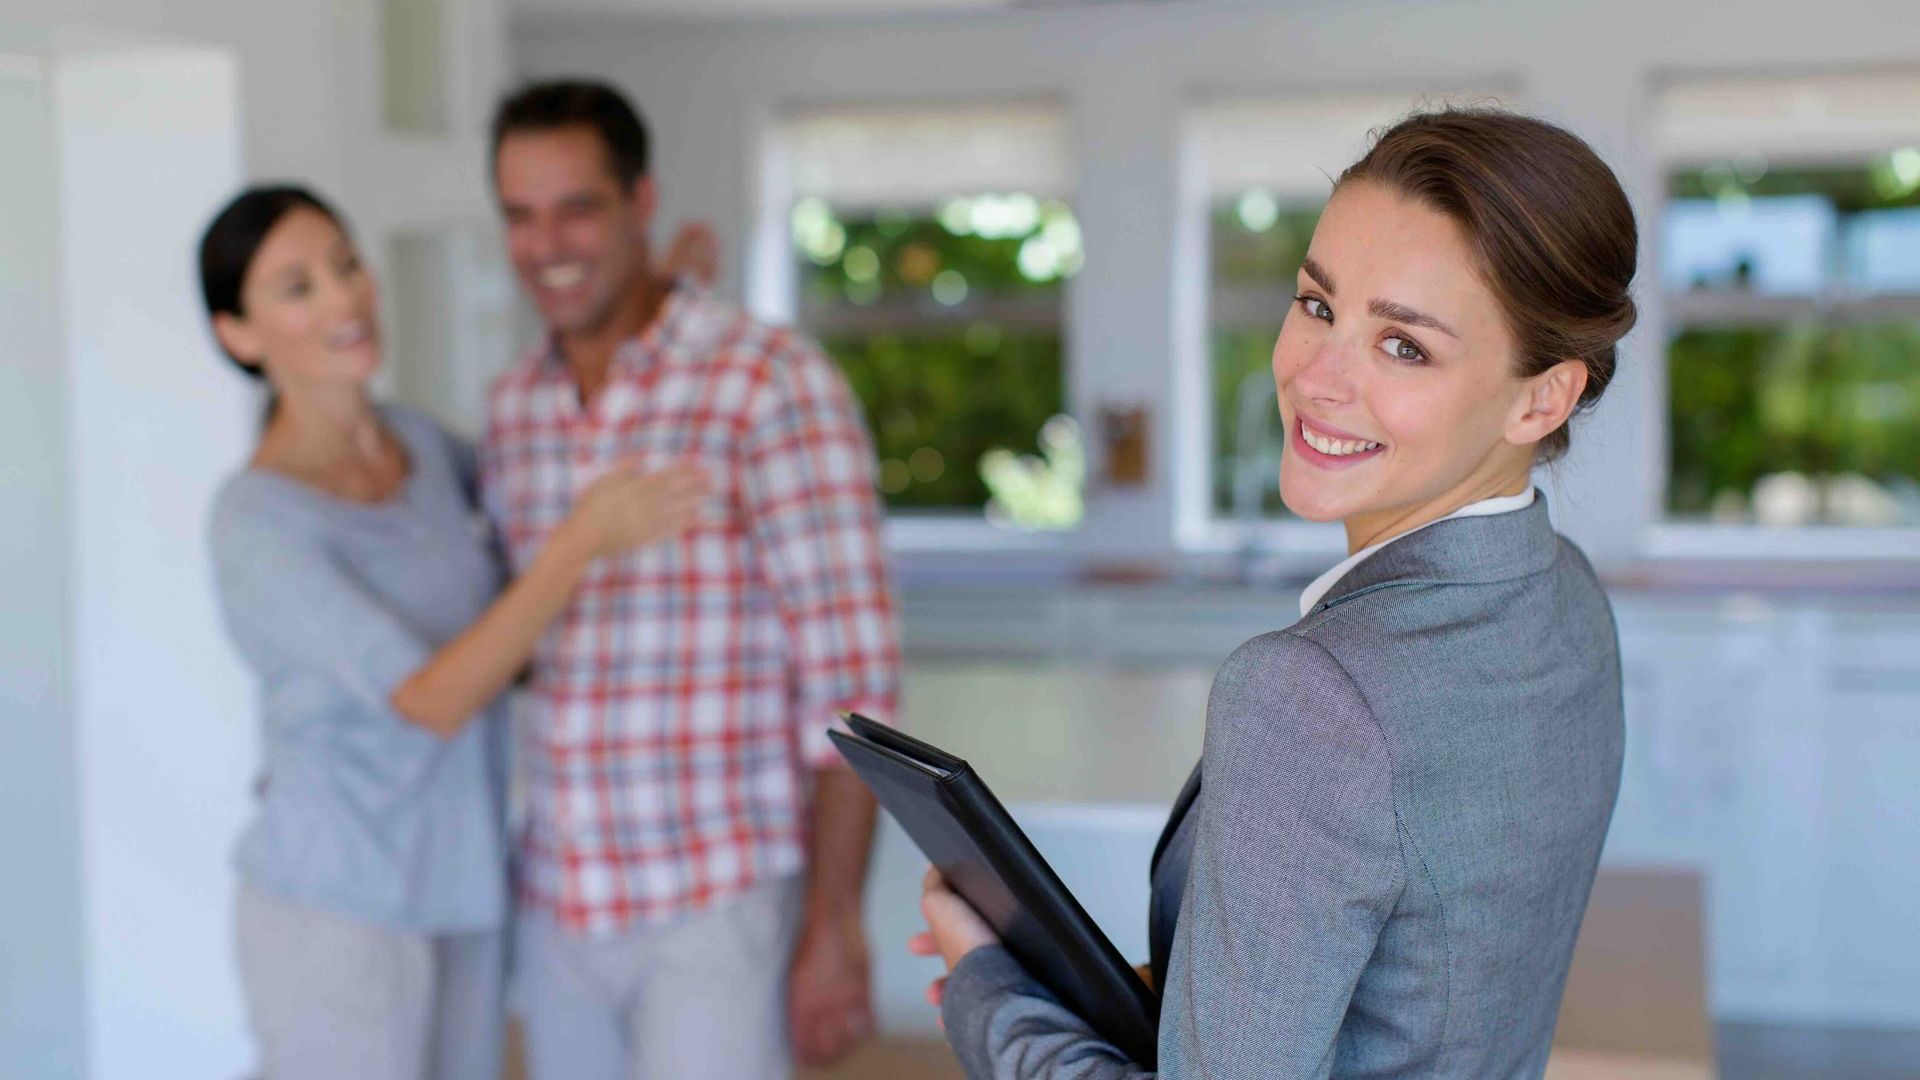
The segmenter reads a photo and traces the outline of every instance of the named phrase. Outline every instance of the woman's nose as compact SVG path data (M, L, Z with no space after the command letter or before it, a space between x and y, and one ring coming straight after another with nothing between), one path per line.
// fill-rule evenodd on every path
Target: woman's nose
M1296 371L1292 380L1296 392L1304 398L1325 402L1343 402L1351 398L1353 392L1352 381L1353 346L1330 335L1316 344L1303 365Z
M356 282L350 275L334 274L326 277L320 289L323 308L332 319L360 318L370 315L368 300L370 291L356 288Z

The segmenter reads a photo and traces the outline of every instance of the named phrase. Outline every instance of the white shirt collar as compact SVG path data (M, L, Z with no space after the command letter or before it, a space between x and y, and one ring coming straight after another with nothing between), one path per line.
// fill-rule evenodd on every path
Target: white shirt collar
M1534 503L1535 489L1530 483L1524 492L1515 495L1494 497L1471 503L1445 516L1355 552L1312 581L1300 595L1300 616L1305 617L1335 584L1356 566L1387 545L1440 522L1456 518L1494 515L1523 509Z

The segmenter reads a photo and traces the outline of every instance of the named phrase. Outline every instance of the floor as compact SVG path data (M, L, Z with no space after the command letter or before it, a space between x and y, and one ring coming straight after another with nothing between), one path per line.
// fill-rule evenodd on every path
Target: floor
M1726 1080L1913 1080L1920 1077L1920 1032L1881 1032L1765 1025L1723 1024L1717 1029L1719 1076ZM917 1045L892 1046L870 1045L836 1069L805 1073L800 1080L958 1080L960 1073L937 1048Z
M1725 1080L1920 1080L1920 1032L1884 1032L1770 1025L1722 1024L1717 1029L1719 1075ZM798 1080L958 1080L962 1074L940 1046L870 1043L834 1069L805 1071ZM516 1060L510 1062L509 1077L521 1077ZM517 1046L509 1055L517 1059Z

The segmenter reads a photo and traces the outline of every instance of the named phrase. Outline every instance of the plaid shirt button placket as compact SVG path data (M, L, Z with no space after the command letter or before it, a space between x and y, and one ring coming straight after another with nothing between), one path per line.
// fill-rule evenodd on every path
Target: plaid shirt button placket
M531 354L496 383L490 396L482 487L515 567L525 567L582 489L614 463L631 459L653 468L692 454L706 466L717 491L698 523L682 537L597 563L535 654L524 748L529 813L520 869L522 899L577 931L604 932L668 918L798 870L804 861L806 769L836 763L824 731L838 709L891 719L897 700L899 652L867 435L844 380L816 348L702 296L675 292L650 333L622 347L592 408L582 409L572 377L551 349Z

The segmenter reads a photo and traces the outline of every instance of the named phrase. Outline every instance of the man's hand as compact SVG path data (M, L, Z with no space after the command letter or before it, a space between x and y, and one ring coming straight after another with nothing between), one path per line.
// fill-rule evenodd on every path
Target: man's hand
M802 929L788 977L788 1025L796 1057L803 1066L827 1066L849 1052L870 1034L873 1026L868 951L857 911L810 915Z

